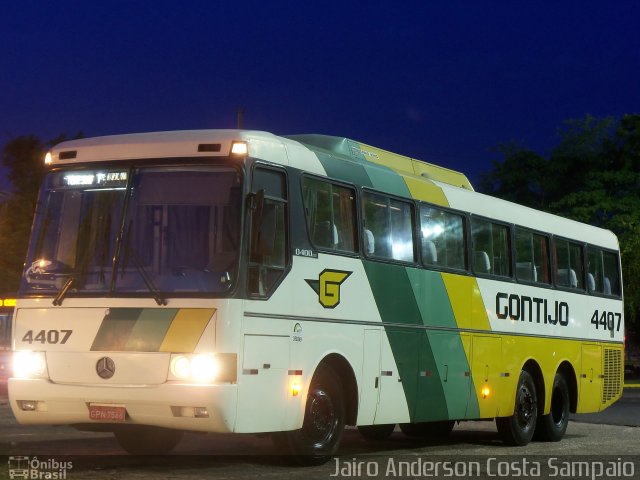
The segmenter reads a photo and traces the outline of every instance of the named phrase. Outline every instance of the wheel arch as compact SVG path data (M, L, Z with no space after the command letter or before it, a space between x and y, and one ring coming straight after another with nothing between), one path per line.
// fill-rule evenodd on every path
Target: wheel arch
M536 390L538 412L540 412L539 414L544 411L546 392L545 384L544 380L544 376L540 367L538 363L534 359L530 359L525 362L522 368L523 371L527 371L531 376L534 382Z
M332 353L327 355L321 360L316 368L316 371L325 365L332 369L339 378L344 395L346 416L345 421L347 425L356 426L358 407L358 389L356 376L351 365L345 357L337 353Z
M572 364L569 361L565 360L558 366L556 373L562 374L566 380L569 391L570 405L570 412L575 414L577 410L578 396L578 390L577 377L575 371Z

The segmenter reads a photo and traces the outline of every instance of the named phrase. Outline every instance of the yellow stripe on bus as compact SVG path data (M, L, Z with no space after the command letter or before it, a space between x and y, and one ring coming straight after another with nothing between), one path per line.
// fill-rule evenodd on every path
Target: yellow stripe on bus
M180 309L170 326L160 347L159 351L168 352L193 352L204 331L215 312L216 309L185 308L187 309Z
M442 206L450 206L441 187L421 179L410 177L411 176L402 175L412 197L412 198L423 201Z
M485 330L491 331L491 329L485 306L476 279L468 276L442 273L442 277L449 297L458 328L464 329Z

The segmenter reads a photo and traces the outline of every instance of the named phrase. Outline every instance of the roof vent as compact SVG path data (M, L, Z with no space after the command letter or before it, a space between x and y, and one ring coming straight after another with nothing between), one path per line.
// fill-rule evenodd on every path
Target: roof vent
M61 151L59 155L59 160L69 160L74 159L77 157L77 153L76 149L71 151Z

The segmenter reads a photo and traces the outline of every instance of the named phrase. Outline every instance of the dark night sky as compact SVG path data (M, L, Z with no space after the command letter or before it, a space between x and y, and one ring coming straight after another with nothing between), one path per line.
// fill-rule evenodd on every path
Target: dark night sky
M4 3L0 10L0 145L15 135L34 134L46 141L62 133L84 132L86 136L161 130L235 127L236 106L245 106L245 127L282 134L319 133L343 136L463 171L472 178L490 167L493 146L513 140L544 154L558 141L557 129L565 119L640 113L640 1L516 1L311 2L133 1L86 2L22 0Z

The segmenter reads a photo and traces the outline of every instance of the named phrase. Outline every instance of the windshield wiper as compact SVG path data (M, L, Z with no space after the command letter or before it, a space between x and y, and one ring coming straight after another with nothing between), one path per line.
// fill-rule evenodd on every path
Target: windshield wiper
M130 221L127 229L126 238L124 244L124 250L123 257L121 264L121 272L124 273L128 258L131 257L136 268L142 278L144 283L152 294L154 299L159 306L163 306L167 305L167 300L162 295L159 288L155 284L153 280L145 268L137 253L130 244L131 242L131 230L133 225L133 221ZM114 280L117 273L114 269ZM118 256L120 253L118 250Z
M145 284L149 290L153 295L154 299L159 306L163 306L167 305L167 301L162 295L159 289L155 284L142 263L139 258L136 252L132 248L130 251L133 261Z

